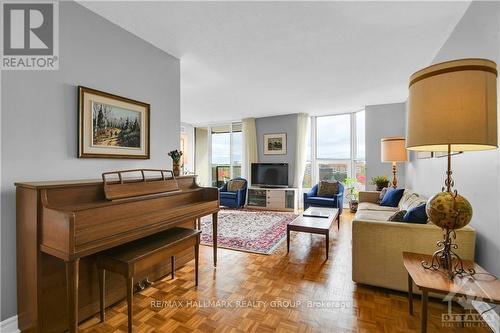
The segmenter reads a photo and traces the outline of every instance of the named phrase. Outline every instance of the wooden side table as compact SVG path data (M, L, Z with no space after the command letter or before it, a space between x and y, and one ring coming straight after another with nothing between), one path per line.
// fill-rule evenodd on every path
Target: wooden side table
M500 304L500 281L492 276L485 270L474 262L463 260L464 269L473 268L478 274L472 278L467 276L459 277L458 276L451 280L442 272L423 268L421 263L424 261L430 262L432 256L422 254L403 252L403 262L408 274L408 289L409 313L413 316L413 282L421 290L422 294L421 323L421 333L427 332L427 317L428 295L429 292L444 294L452 294L455 296L466 296L470 298L479 299L489 303Z

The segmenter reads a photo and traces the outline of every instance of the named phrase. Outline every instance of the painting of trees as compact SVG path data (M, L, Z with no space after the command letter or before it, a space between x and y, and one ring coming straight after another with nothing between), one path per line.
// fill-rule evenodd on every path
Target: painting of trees
M93 120L92 118L93 134L93 139L92 141L94 146L110 146L132 148L141 148L141 116L140 112L126 109L101 103L93 102L92 108Z

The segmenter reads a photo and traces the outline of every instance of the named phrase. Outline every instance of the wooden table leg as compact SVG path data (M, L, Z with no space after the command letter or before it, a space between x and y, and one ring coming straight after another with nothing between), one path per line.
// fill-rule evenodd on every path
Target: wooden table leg
M326 244L325 242L326 248L326 259L330 258L329 257L329 230L327 230L325 234L325 238Z
M217 265L217 231L218 217L218 213L216 212L212 214L212 218L213 236L212 234L213 242L213 255L214 267L218 266Z
M287 227L287 253L289 253L290 247L290 229L288 225Z
M408 295L409 313L411 315L413 315L413 290L412 292L413 286L413 281L410 274L408 274Z
M422 302L421 307L422 305L421 312L421 333L426 333L427 331L427 317L428 297L428 293L426 290L422 290Z
M132 333L133 329L133 302L134 284L133 280L134 281L133 277L129 277L128 279L127 277L127 300L128 320L128 333Z
M67 295L68 309L68 314L69 332L74 333L78 332L78 292L79 270L79 258L69 261L65 262L66 266Z
M340 231L340 214L338 214L337 217L338 230Z

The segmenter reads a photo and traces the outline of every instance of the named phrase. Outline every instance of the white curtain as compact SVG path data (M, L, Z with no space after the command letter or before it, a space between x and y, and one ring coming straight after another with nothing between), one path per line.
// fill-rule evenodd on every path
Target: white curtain
M250 183L251 163L258 163L257 138L255 120L255 118L247 118L242 120L242 146L243 154L242 177L247 179Z
M297 129L296 152L295 168L294 181L294 187L302 189L302 184L306 165L307 153L307 147L309 128L309 115L304 113L299 113L297 120Z
M200 186L211 186L210 181L209 167L208 150L208 128L195 128L195 172L197 175L197 181Z

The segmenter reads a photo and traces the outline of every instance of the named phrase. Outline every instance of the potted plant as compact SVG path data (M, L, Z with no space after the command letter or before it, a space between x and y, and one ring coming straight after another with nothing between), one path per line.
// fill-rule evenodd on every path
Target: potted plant
M182 151L175 150L168 152L168 157L169 155L172 159L173 163L173 173L175 177L179 176L180 174L180 160L183 153Z
M345 192L346 199L348 200L349 204L350 212L354 214L357 210L359 202L358 200L359 194L359 185L360 185L356 178L347 177L344 181L346 191Z
M389 183L389 180L387 176L376 176L371 178L371 184L376 185L376 189L377 191L381 191L384 187L388 187Z

